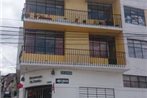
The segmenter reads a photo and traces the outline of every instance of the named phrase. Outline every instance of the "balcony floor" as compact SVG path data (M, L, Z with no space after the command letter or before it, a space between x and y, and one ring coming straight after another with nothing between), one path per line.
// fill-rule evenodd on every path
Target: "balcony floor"
M89 65L73 64L68 65L70 64L49 64L33 63L20 63L20 67L22 71L22 73L28 72L30 71L34 71L48 69L60 69L64 68L65 69L80 70L85 70L98 71L113 72L118 72L122 73L129 70L127 66L123 65L113 65L105 64L93 65Z
M57 30L72 31L79 31L86 32L84 31L89 32L108 32L113 34L114 32L114 34L119 33L122 31L122 28L112 26L98 25L83 24L73 23L62 22L47 20L42 19L38 19L24 18L24 27L27 29L38 29L53 30Z

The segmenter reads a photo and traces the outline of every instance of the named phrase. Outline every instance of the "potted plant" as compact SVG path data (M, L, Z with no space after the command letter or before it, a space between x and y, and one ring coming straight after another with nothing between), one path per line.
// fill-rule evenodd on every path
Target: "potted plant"
M83 23L86 24L86 19L85 20L84 18Z
M78 23L79 22L79 18L75 18L75 22Z

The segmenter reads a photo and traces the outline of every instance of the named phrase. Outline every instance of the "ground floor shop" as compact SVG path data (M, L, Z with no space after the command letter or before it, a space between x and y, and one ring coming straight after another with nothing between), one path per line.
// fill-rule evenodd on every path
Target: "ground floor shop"
M97 71L79 70L59 69L44 69L46 70L42 70L30 72L23 74L24 80L24 87L20 89L19 97L22 98L147 98L147 90L145 89L140 89L124 88L123 85L122 73L118 72L101 72Z

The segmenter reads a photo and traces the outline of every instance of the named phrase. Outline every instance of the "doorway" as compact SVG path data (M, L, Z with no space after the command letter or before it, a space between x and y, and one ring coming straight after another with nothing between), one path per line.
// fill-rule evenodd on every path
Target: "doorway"
M26 98L51 98L52 96L52 85L46 85L44 86L30 87L26 89Z

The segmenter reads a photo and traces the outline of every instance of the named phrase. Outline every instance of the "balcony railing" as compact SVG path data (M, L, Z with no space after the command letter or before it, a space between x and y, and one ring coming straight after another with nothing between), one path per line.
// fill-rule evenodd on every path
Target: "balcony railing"
M92 66L90 67L95 66L114 67L125 67L126 62L125 57L125 53L123 52L116 52L114 55L110 57L109 54L105 54L105 51L103 54L105 55L99 55L99 53L95 53L98 55L93 55L93 51L81 49L63 49L65 50L57 49L52 50L54 49L44 51L43 49L32 49L29 47L28 47L24 49L20 55L20 63L38 64L42 65L43 64L55 64L72 65L73 65Z
M98 14L98 12L85 11L79 10L65 9L61 8L57 8L42 6L37 5L37 7L31 4L26 4L26 7L24 9L23 14L22 16L26 18L40 20L46 20L52 22L66 23L71 24L79 24L83 25L100 26L107 26L121 28L122 26L121 20L121 16L118 14L110 14L112 15L103 14L103 12L100 14Z

